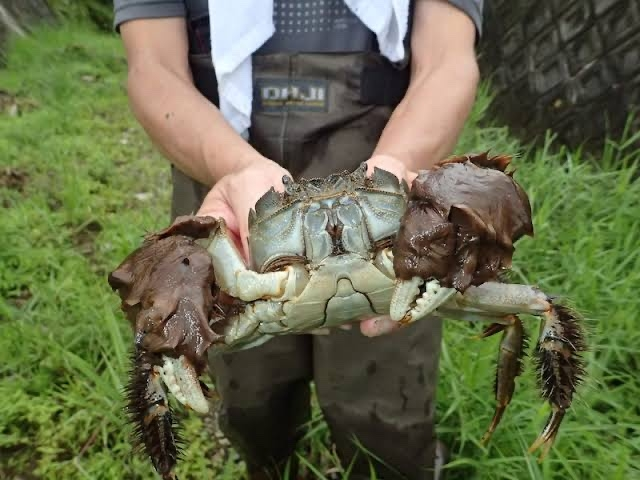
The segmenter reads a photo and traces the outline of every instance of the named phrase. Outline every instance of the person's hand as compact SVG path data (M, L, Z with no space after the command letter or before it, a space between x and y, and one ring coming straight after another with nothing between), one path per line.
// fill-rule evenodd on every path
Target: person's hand
M394 157L389 155L379 155L374 155L366 162L368 167L367 174L372 175L375 167L388 171L393 174L401 180L403 179L407 181L409 187L411 187L413 180L417 177L418 173L408 169L406 165L401 161Z
M417 176L417 173L408 169L400 160L388 155L375 155L366 162L368 166L368 175L372 175L375 166L392 173L401 180L405 178L410 188L413 181ZM383 316L367 317L359 320L360 330L363 335L370 337L375 337L392 332L400 328L399 323L392 320L388 315Z
M225 176L216 183L207 195L197 213L200 216L210 216L224 219L247 264L249 263L248 236L248 216L250 209L254 207L258 199L272 187L279 191L283 191L282 176L291 176L288 171L274 162L263 157L257 157L235 172Z

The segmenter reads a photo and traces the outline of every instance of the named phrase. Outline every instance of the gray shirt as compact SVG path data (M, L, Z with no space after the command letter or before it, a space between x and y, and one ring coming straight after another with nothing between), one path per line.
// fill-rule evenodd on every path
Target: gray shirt
M317 12L322 8L325 15L313 15L316 19L325 18L323 22L328 22L327 28L331 28L332 35L341 31L357 37L363 26L355 16L345 8L342 0L289 0L289 2L274 0L274 22L277 32L271 40L273 48L277 48L278 36L306 34L299 38L308 38L318 30L312 31L312 24L297 23L299 11L303 13L309 9L313 9ZM142 18L185 17L192 21L208 16L208 0L114 0L114 8L115 14L114 25L117 30L124 21ZM479 37L482 31L482 16L484 0L447 0L453 5L459 8L471 18L475 26ZM287 10L288 5L295 10L295 23L288 23L291 10ZM304 14L301 21L304 22ZM304 32L304 26L308 31ZM316 29L321 27L317 24Z

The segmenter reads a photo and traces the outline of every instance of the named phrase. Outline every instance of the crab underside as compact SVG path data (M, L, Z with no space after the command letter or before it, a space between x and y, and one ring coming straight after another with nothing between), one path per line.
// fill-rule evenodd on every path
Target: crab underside
M249 218L251 265L246 266L222 220L208 217L179 217L170 227L149 236L109 277L109 283L121 296L123 308L135 329L134 365L128 391L130 416L144 450L163 479L174 479L180 444L163 382L179 402L198 412L207 413L209 392L199 378L206 368L206 356L257 346L278 335L307 333L318 328L341 326L368 315L387 315L404 325L436 313L446 318L488 323L480 337L501 333L495 382L496 410L483 441L490 439L514 393L516 377L521 374L527 338L519 315L528 313L541 319L540 333L535 350L538 378L543 398L551 404L552 412L541 434L530 447L530 452L541 449L540 460L549 452L584 371L581 356L586 347L579 318L575 311L556 302L533 286L504 283L502 274L510 268L515 242L524 235L533 235L529 198L508 170L510 157L483 154L449 158L431 170L421 172L410 188L388 172L378 169L368 177L365 165L355 171L295 182L285 176L285 192L268 191L257 203Z

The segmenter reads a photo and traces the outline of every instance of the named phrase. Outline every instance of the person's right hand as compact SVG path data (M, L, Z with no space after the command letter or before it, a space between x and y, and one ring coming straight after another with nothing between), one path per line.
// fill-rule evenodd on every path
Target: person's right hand
M254 208L258 199L272 187L279 191L283 191L282 176L291 176L288 171L274 162L263 157L256 157L256 159L242 166L239 170L225 176L216 183L207 195L197 213L198 216L210 216L224 219L238 246L247 264L249 263L248 238L248 216L250 209Z

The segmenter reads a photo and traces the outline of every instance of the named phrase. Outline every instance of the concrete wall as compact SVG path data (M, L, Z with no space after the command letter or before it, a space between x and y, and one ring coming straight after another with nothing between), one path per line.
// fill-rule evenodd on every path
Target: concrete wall
M44 21L52 21L54 17L46 1L44 0L0 0L0 58L2 58L7 38L11 35L23 35L27 33L30 25Z

